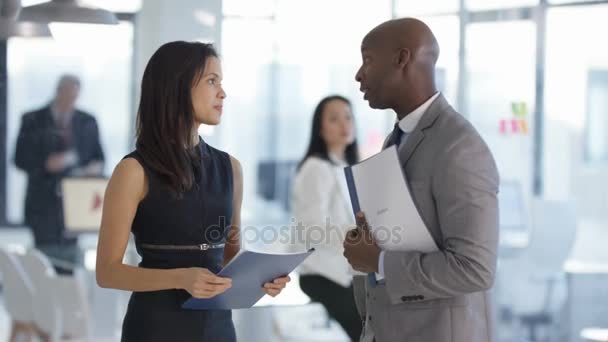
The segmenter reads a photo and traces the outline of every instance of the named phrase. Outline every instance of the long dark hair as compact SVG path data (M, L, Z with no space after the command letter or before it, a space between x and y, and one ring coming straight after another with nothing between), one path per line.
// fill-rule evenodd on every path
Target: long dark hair
M207 58L219 56L212 45L196 42L174 41L163 45L153 54L145 69L141 84L141 95L137 115L137 133L136 148L150 168L160 175L162 181L179 196L184 192L191 189L195 183L197 171L200 167L200 156L192 146L192 133L195 127L191 90L198 82L202 76Z
M297 169L299 170L302 165L309 157L314 156L321 158L330 162L332 162L329 157L327 144L321 135L323 113L327 104L331 101L335 100L339 100L345 103L352 108L351 102L345 97L338 95L332 95L324 98L319 102L315 109L313 117L311 135L309 145L305 155L298 165ZM351 165L357 163L359 160L358 146L356 136L352 143L347 146L345 150L345 157L347 164Z

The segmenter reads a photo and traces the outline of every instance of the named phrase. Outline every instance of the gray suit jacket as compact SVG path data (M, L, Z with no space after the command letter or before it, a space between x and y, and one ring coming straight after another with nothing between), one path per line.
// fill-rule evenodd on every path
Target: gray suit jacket
M385 253L384 266L385 284L370 284L365 276L354 279L356 303L367 327L364 332L367 341L373 333L377 342L401 341L414 342L493 342L493 324L490 291L495 277L498 237L498 206L497 197L499 178L494 160L487 146L472 125L449 105L441 94L431 105L414 130L399 148L399 157L413 197L422 218L440 249L438 252L429 253L389 251Z

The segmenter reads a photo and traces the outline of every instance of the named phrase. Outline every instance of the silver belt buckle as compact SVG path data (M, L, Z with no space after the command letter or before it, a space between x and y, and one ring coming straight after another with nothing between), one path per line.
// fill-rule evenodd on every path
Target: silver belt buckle
M201 251L205 251L209 249L210 246L207 244L200 244L199 247Z

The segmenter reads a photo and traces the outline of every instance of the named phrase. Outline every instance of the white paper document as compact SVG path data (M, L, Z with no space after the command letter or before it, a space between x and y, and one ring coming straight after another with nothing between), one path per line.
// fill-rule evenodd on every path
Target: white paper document
M402 170L395 145L355 165L345 168L345 173L354 213L361 210L365 215L375 241L382 250L391 251L407 251L430 252L438 250L437 246L424 223L417 209L407 184L407 180Z

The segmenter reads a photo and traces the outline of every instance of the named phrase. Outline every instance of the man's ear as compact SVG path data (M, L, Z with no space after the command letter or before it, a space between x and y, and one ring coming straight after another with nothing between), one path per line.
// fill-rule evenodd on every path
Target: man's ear
M411 50L407 48L399 48L397 52L396 59L396 63L399 68L403 68L409 63L411 56Z

